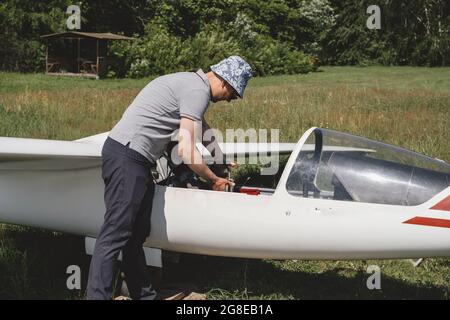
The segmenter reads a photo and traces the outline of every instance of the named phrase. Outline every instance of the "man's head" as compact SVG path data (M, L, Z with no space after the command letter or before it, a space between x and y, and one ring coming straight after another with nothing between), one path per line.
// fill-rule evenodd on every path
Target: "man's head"
M249 64L245 60L238 56L232 56L210 67L212 71L207 74L211 89L211 98L213 102L225 100L229 102L230 101L239 98L237 97L243 98L244 91L249 80L252 76L252 70Z

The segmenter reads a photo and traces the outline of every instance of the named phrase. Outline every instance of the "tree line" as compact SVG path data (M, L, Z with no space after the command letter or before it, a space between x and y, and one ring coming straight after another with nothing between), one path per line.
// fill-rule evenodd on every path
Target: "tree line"
M111 75L137 77L207 66L230 54L240 54L249 60L258 75L301 73L315 70L319 64L338 65L368 65L373 64L390 65L445 66L450 64L450 0L382 0L376 1L380 9L380 29L368 29L366 23L370 15L366 10L375 1L357 0L274 0L270 1L250 0L91 0L87 1L53 0L36 1L22 0L1 0L0 5L0 70L10 71L35 72L42 70L45 56L45 46L39 35L66 31L66 8L73 3L81 8L81 31L98 32L111 32L134 36L137 40L130 43L113 43L110 49L120 60L111 70Z

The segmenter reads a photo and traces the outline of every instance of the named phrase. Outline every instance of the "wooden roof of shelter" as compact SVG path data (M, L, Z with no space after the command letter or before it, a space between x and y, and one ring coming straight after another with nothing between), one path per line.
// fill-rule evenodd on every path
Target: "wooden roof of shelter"
M88 38L100 40L134 40L134 38L110 33L105 33L83 32L79 32L72 31L68 32L58 33L43 35L40 37L45 39L52 38Z

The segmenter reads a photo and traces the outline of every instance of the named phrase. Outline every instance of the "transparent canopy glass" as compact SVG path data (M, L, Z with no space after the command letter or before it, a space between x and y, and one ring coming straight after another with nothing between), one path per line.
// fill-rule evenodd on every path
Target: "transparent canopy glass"
M450 186L450 165L442 161L435 159L401 148L350 134L324 129L315 129L308 138L298 155L295 163L288 178L286 188L289 193L297 196L396 205L413 206L423 203Z

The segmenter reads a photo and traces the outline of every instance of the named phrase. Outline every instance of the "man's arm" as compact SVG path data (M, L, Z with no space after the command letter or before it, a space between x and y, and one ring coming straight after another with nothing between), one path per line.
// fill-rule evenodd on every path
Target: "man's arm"
M178 155L189 168L204 179L212 183L213 190L219 191L223 191L233 183L228 180L218 177L211 171L205 163L201 155L195 147L195 132L200 129L195 121L189 118L181 117L180 126Z

